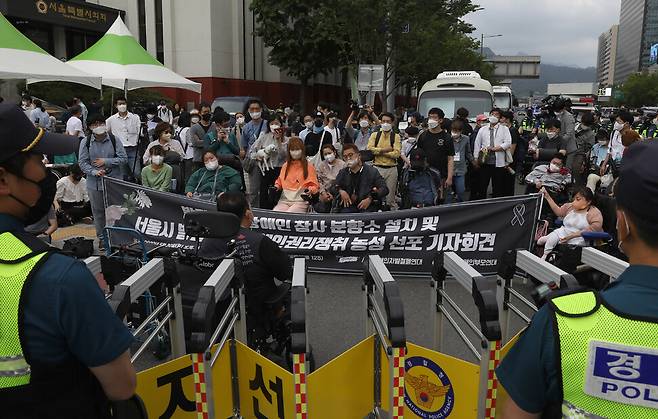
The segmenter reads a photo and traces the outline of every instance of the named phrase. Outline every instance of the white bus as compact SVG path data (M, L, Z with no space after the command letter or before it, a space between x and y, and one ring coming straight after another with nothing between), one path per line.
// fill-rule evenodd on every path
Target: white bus
M478 73L473 71L451 71L440 73L436 79L426 82L419 92L418 110L425 118L431 108L437 107L443 110L447 118L453 118L457 109L464 106L469 112L469 120L474 121L478 114L488 115L493 106L493 90L491 84L486 80L482 79Z
M511 88L507 86L493 86L494 100L494 108L498 108L504 111L512 109L513 105L513 94Z

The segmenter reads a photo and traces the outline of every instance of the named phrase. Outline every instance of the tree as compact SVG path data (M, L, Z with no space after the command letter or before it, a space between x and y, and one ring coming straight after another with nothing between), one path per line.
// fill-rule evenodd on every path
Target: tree
M658 73L649 74L645 72L631 75L621 87L621 90L623 94L623 103L631 107L654 106L658 101Z
M332 22L326 18L326 13L331 12L330 5L323 5L319 2L308 0L280 0L274 3L266 0L253 0L250 7L255 15L257 23L255 34L261 37L265 45L272 49L269 53L269 62L287 72L289 76L297 78L301 86L299 102L301 109L306 109L306 100L305 93L309 80L320 74L326 74L338 67L338 46L331 34L335 31L326 29L332 27Z

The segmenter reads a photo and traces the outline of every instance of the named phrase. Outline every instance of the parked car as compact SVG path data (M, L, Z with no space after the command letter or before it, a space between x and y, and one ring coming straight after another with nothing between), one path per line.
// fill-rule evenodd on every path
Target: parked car
M218 97L214 99L211 105L211 111L214 112L217 107L223 108L225 112L229 113L233 119L234 115L238 112L244 112L246 121L251 120L247 111L247 101L254 99L260 100L260 97L250 96L227 96L225 97ZM271 113L268 107L263 103L263 115L267 120L267 116Z

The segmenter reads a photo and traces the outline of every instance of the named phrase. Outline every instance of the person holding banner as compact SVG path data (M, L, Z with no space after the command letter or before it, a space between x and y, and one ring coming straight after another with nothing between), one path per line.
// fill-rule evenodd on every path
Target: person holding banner
M587 290L556 294L535 315L530 324L496 370L496 375L510 397L503 410L503 418L519 419L547 417L586 418L654 418L658 413L658 395L656 391L656 355L658 351L658 230L658 155L658 142L641 142L628 147L615 191L617 203L617 231L620 250L626 254L630 265L609 287L599 293Z
M230 191L239 191L242 186L242 182L240 174L234 169L224 165L220 166L214 151L206 150L203 155L204 167L194 172L188 181L185 190L187 197L214 201L220 193Z
M295 213L307 213L309 206L309 202L303 198L318 194L319 186L315 168L312 163L308 162L304 152L304 144L299 137L292 137L288 144L288 158L275 182L276 189L282 193L278 203L274 208L274 211L290 212Z

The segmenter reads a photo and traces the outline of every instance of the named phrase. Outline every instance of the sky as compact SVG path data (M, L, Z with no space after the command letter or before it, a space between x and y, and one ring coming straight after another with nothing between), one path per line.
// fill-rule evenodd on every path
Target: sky
M472 0L484 9L465 16L465 20L476 28L472 36L480 40L481 34L490 35L502 34L503 36L484 40L485 47L490 47L497 55L516 55L520 52L529 55L540 55L543 63L585 67L596 66L599 35L607 30L614 24L619 23L620 0Z

